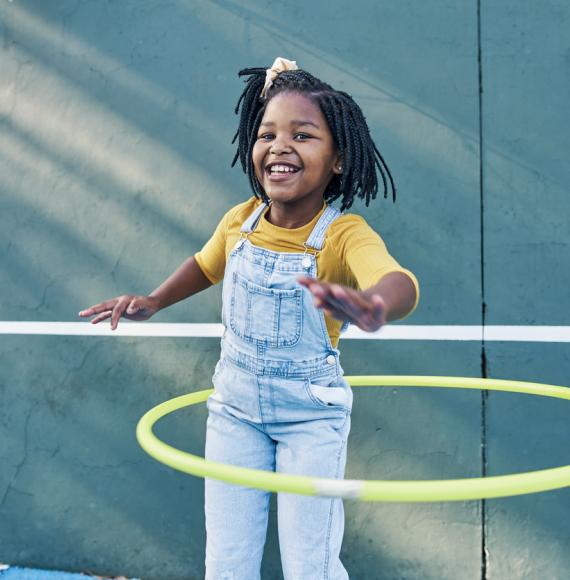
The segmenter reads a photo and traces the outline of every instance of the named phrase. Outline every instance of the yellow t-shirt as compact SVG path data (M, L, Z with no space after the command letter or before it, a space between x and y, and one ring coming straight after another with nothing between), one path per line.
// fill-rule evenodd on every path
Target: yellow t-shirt
M403 268L399 264L389 253L383 241L361 216L353 214L343 214L332 223L327 230L323 248L317 255L317 265L318 279L324 281L363 290L375 284L385 275L392 272L401 272L409 276L416 288L416 307L419 297L419 288L417 280L413 273ZM240 238L240 229L244 222L262 201L252 196L247 202L239 204L228 211L222 219L211 238L195 256L196 261L206 277L215 285L223 279L227 257ZM325 202L322 209L310 222L299 228L291 229L279 227L269 222L263 214L255 230L247 237L252 244L277 252L305 252L303 246L327 205ZM325 316L327 330L334 348L338 344L342 322L332 318Z

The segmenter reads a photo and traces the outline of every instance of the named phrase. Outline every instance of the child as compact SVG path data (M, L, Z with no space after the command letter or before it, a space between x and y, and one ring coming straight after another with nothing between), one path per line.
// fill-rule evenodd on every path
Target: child
M238 74L249 77L235 111L240 114L237 155L255 196L228 211L203 249L185 262L149 296L124 295L84 310L79 316L95 316L93 324L109 318L113 330L121 317L145 321L159 310L223 280L223 295L221 357L214 372L215 393L208 399L206 459L253 468L325 478L343 478L353 393L343 377L337 346L342 325L351 323L369 332L414 310L419 292L414 274L404 269L389 255L383 242L361 217L340 212L328 203L341 197L341 211L350 207L357 196L368 202L377 196L377 167L387 196L389 180L395 198L393 180L372 139L361 110L348 94L335 90L287 60L278 58L270 69L244 69ZM206 578L244 580L259 578L267 525L270 493L205 479L206 546ZM278 528L284 578L288 580L345 579L349 577L339 557L344 527L343 500L278 493Z

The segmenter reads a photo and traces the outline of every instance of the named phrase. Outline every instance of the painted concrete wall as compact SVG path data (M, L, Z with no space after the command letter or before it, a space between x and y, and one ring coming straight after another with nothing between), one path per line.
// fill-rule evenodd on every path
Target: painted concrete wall
M546 2L537 11L531 3L507 0L500 3L484 2L482 9L482 30L484 85L483 121L484 147L485 299L488 324L536 324L569 325L570 313L567 307L569 297L570 201L568 194L570 167L565 153L570 147L570 10L568 3ZM492 578L565 578L570 570L570 490L566 489L534 496L523 496L487 504L487 544L489 548L488 574ZM512 398L495 393L488 396L487 405L488 474L538 469L568 464L569 420L566 407L546 400L522 396ZM487 348L489 375L570 385L570 351L567 345L552 345L491 343Z
M207 240L224 211L250 194L242 174L230 168L240 67L267 65L280 54L356 97L394 174L400 195L396 205L379 199L372 208L354 207L382 234L392 253L421 279L422 304L406 324L481 324L483 313L488 324L568 324L569 177L570 9L562 0L540 3L504 1L359 2L357 11L345 2L197 1L185 0L57 1L0 0L0 320L75 321L79 309L122 292L147 293ZM149 407L178 394L207 387L220 350L218 339L0 336L0 560L21 565L175 580L203 577L204 526L202 481L165 468L144 455L133 437L137 420ZM468 477L568 464L568 410L558 402L513 395L388 389L356 393L347 477L410 479ZM564 490L506 500L417 505L349 504L343 556L352 579L563 579L570 566L570 494ZM346 374L428 374L482 376L482 345L474 342L407 342L345 341L341 346ZM485 359L488 376L569 384L570 359L567 345L487 343ZM206 409L197 409L172 416L158 426L158 435L191 452L203 453ZM220 292L217 287L159 314L156 322L219 322ZM262 578L280 578L274 503Z

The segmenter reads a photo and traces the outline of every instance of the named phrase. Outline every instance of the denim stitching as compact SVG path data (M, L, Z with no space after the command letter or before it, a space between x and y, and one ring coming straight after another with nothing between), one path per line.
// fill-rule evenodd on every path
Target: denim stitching
M273 309L274 313L273 328L273 333L271 337L271 346L279 346L279 327L280 317L279 319L281 303L282 295L280 294L273 294Z
M229 319L230 326L235 334L238 336L241 336L234 321L235 304L236 302L235 296L237 289L237 274L238 273L234 272L233 277L233 282L231 295L230 306L230 314Z
M237 350L229 344L224 344L224 356L228 358L233 364L252 374L270 376L280 376L284 378L295 379L295 378L302 379L308 378L312 379L327 376L331 371L331 366L327 361L328 355L312 359L295 361L295 366L289 361L277 361L265 358L265 348L262 356L253 356Z
M316 245L321 238L323 221L324 222L328 221L330 213L330 206L328 206L321 216L313 231L307 240L306 244L311 247L316 248Z
M245 289L246 295L246 320L243 335L244 340L246 337L251 335L251 329L252 319L251 321L252 313L252 293L248 289L246 285L241 286Z
M267 209L268 205L266 204L262 204L250 215L242 225L242 227L240 231L246 233L250 233L255 230L258 222L261 217L262 213Z
M306 245L318 250L321 250L324 242L325 233L328 227L335 219L341 215L341 212L329 205L321 217L315 228L307 240Z
M261 399L261 395L262 387L260 383L259 377L260 376L256 377L257 395L258 408L260 423L261 421L261 428L263 431L264 425L264 418L262 410Z

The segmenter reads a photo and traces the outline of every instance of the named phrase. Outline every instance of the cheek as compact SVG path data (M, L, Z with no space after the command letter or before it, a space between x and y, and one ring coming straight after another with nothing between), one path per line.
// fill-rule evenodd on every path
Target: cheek
M255 171L255 172L259 179L263 172L262 170L263 152L260 147L256 143L253 148L252 155L252 159Z

